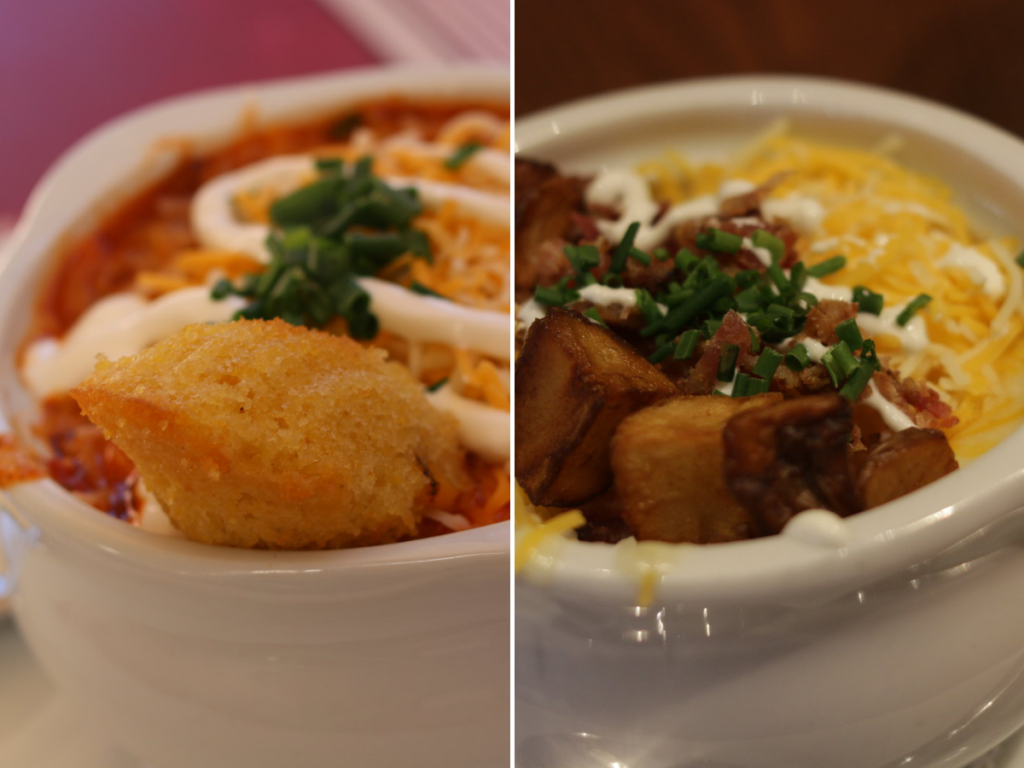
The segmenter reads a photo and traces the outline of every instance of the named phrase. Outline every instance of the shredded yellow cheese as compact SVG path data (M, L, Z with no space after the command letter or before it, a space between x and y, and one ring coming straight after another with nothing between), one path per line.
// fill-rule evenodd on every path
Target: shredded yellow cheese
M673 203L716 192L725 179L745 179L758 185L777 179L768 198L813 197L826 209L820 233L801 235L796 246L808 266L841 254L847 258L846 268L825 279L826 283L866 286L884 296L886 307L897 306L923 292L932 296L932 302L922 313L931 343L921 352L907 353L895 337L876 336L879 351L900 374L931 384L961 422L946 433L962 464L993 447L1024 419L1024 400L1019 383L1024 373L1024 275L1012 258L1016 244L1011 238L981 238L972 229L965 212L954 203L952 191L940 181L907 169L880 153L816 143L789 135L784 126L777 126L756 143L727 163L695 166L674 151L639 168L651 181L655 196ZM950 250L962 247L971 249L994 264L1005 283L1005 294L997 299L986 294L967 271L942 261Z

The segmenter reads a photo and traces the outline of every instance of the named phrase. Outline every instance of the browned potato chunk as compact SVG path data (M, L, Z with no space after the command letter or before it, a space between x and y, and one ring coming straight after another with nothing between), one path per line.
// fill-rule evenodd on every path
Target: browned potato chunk
M572 311L553 307L546 317L532 324L516 368L515 401L515 455L517 479L534 504L559 507L578 505L608 489L612 482L608 445L617 426L629 413L677 392L669 379L616 335Z
M634 413L621 423L613 438L611 460L625 520L638 540L703 543L731 541L750 538L755 532L751 515L735 499L726 486L723 471L722 431L729 419L738 413L781 401L781 394L770 393L746 398L733 398L714 396L676 397Z
M946 475L959 467L946 437L940 430L911 428L890 435L868 450L857 473L855 482L858 495L865 509L875 507L914 491Z
M806 509L824 508L845 516L861 510L854 490L848 455L852 428L852 406L838 394L823 394L791 399L762 408L742 413L731 419L723 432L726 482L736 499L754 515L761 535L777 534L795 514Z

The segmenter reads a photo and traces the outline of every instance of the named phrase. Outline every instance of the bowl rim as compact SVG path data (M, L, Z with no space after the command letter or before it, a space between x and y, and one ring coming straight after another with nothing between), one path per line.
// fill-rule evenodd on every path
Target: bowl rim
M657 604L761 601L814 603L854 591L921 562L1013 512L1024 510L1024 461L1024 430L1022 426L970 465L910 495L846 519L847 541L842 544L812 543L784 535L711 546L665 544L654 542L610 546L560 538L549 540L519 572L518 584L529 584L559 599L615 604L636 604L640 574L635 564L654 576ZM976 164L985 165L1019 189L1024 189L1024 142L998 127L944 105L889 89L825 78L784 75L740 75L663 83L594 96L535 113L517 121L515 151L557 161L558 148L591 131L622 129L689 111L723 112L754 109L765 110L765 120L774 112L872 122L917 133L957 146Z
M153 126L199 110L212 115L213 129L198 128L191 136L199 142L221 143L237 134L244 111L257 104L261 122L294 121L373 96L396 95L423 98L508 99L510 76L507 67L476 64L428 66L401 64L350 69L206 89L159 100L120 115L88 133L58 157L35 186L20 217L0 253L0 322L14 312L18 285L33 275L32 260L47 261L67 229L48 225L57 212L55 198L71 176L126 139L142 139L150 145L182 132L171 128L162 132ZM47 477L0 490L0 516L6 511L34 537L40 533L84 553L139 570L176 576L190 575L235 581L259 574L261 582L274 577L306 581L383 565L425 566L454 560L466 563L489 560L506 569L512 541L509 521L439 536L371 547L323 551L249 550L212 546L142 530L95 511ZM130 171L112 182L116 196L137 184ZM13 431L8 415L0 405L0 433Z

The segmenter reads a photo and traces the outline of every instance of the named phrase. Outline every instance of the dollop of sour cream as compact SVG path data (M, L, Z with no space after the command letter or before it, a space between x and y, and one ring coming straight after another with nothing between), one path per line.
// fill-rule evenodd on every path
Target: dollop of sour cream
M31 343L26 350L22 368L23 379L34 396L40 399L69 390L86 378L94 369L97 355L101 354L111 360L133 354L192 323L228 321L245 304L240 297L229 297L222 301L211 300L209 287L201 286L176 291L149 302L136 293L118 293L102 299L90 307L62 339L44 338Z
M111 295L94 304L62 339L46 338L33 342L26 350L21 373L30 391L39 399L70 390L91 374L99 353L111 360L135 353L192 323L228 321L246 303L239 296L213 301L208 285L174 291L150 302L134 292ZM433 297L417 295L400 286L373 278L360 278L360 284L370 294L372 311L377 315L382 327L413 341L435 342L478 352L505 361L510 360L510 326L508 314L467 307ZM265 244L269 227L238 221L232 202L237 193L254 185L283 196L314 178L312 155L273 157L215 178L203 186L193 198L190 218L201 245L245 253L265 263L271 258ZM428 396L432 404L455 415L465 444L493 461L510 458L510 414L461 397L445 388ZM509 197L451 184L418 179L389 178L385 180L395 187L416 187L427 209L451 201L468 216L508 227L510 220ZM481 157L486 168L496 165L497 157ZM509 157L501 155L507 168Z

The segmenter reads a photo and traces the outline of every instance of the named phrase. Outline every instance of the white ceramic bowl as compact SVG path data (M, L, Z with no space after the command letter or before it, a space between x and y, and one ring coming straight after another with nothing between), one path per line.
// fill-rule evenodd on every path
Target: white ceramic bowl
M357 550L325 552L260 552L211 547L140 531L83 505L48 480L13 487L0 497L0 538L16 590L12 603L18 623L38 659L82 711L119 744L155 767L286 766L476 766L504 764L508 758L509 688L509 528L508 523L422 540ZM0 432L20 427L27 399L14 371L14 355L26 331L29 310L57 245L67 232L93 221L102 201L120 197L164 171L174 154L153 150L158 139L189 135L210 146L231 137L252 105L268 121L314 114L383 94L508 99L508 72L474 69L388 69L320 76L214 91L164 102L119 119L88 137L60 160L39 185L0 262Z
M616 547L561 540L551 541L516 580L516 748L519 765L756 768L863 768L894 765L961 766L1024 724L1024 616L1019 609L1024 580L1024 432L1018 430L997 448L962 470L902 499L847 519L848 540L842 545L811 544L786 535L724 545L660 547L650 562L659 575L654 605L636 608L640 569ZM944 179L983 232L1024 234L1024 143L994 127L945 107L882 89L809 78L740 77L668 84L587 100L530 117L517 123L517 151L579 171L628 166L674 147L699 158L740 147L780 117L790 119L796 132L834 142L873 147L893 132L906 140L899 161Z

